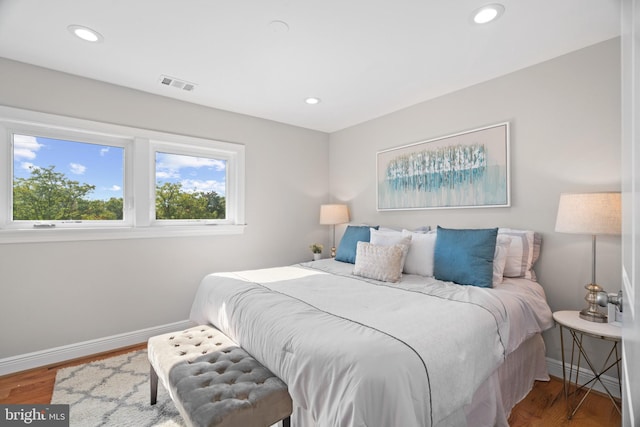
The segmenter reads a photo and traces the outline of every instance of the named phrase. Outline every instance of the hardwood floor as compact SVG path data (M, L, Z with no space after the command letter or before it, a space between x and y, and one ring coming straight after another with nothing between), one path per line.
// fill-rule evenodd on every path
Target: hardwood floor
M127 347L113 351L85 357L69 361L4 376L0 376L0 404L46 404L50 403L57 370L65 367L72 366L123 354L133 351L146 348L146 343L142 343L134 346Z
M563 394L562 380L555 378L548 382L536 382L533 389L526 398L517 405L512 411L509 421L510 427L554 427L558 426L583 427L619 427L621 423L621 417L607 397L597 393L591 393L583 405L571 421L566 419L566 406ZM146 342L138 345L58 364L0 377L0 404L45 404L50 403L56 373L58 369L122 354L132 351L145 348Z
M550 382L536 381L533 390L519 403L513 409L508 423L512 427L542 427L555 426L606 427L621 427L621 417L607 396L597 392L591 392L583 404L571 420L567 420L567 408L564 397L562 379L552 377Z

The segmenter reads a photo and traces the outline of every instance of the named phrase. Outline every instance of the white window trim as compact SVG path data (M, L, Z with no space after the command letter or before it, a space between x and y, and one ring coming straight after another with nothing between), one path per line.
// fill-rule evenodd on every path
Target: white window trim
M185 155L197 157L210 157L226 161L226 192L225 199L231 193L230 200L235 200L237 196L236 190L238 178L237 174L238 152L214 150L207 146L202 144L202 140L192 139L186 149L182 143L172 142L166 139L162 141L154 140L148 140L148 154L150 173L150 181L147 185L146 193L154 196L149 200L152 200L155 207L155 191L156 187L155 166L156 153L160 152L165 153ZM237 208L235 203L231 203L226 208L226 218L223 220L156 220L154 213L153 206L140 210L149 212L148 216L144 218L139 218L139 221L144 221L144 225L174 225L178 224L191 225L233 225Z
M87 132L77 129L66 129L51 126L40 123L12 122L0 119L0 129L2 129L2 138L6 139L7 167L6 171L0 179L5 179L3 186L6 190L6 194L0 202L2 209L1 223L0 228L18 230L32 229L35 221L11 221L11 204L13 180L13 151L10 137L14 133L27 135L36 134L36 136L65 140L76 140L82 143L119 147L124 150L125 170L125 176L132 176L133 138L94 132ZM129 179L124 181L123 220L100 221L96 220L90 221L92 227L109 228L133 226L133 204L129 202L133 191L133 180ZM43 227L54 223L56 229L79 228L90 228L86 223L71 221L42 221ZM0 170L5 170L4 165Z
M0 178L0 244L11 243L94 240L186 236L200 236L240 234L245 230L245 183L245 150L244 145L116 125L0 106L0 152L7 154L0 157ZM27 228L20 228L20 224L11 222L11 201L13 178L13 155L9 138L9 129L29 133L39 130L48 136L64 139L76 134L91 142L122 146L125 150L125 181L123 221L93 221L80 224L67 224L63 227L34 229L31 222ZM178 154L211 156L227 160L227 180L225 194L227 205L226 220L165 220L155 221L155 151L164 151Z

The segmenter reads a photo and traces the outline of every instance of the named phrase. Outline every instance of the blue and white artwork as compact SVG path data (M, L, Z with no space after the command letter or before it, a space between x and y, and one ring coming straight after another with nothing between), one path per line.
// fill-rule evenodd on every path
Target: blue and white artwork
M378 210L477 207L502 207L510 205L509 188L509 134L508 123L501 124L378 152L377 157L377 170Z

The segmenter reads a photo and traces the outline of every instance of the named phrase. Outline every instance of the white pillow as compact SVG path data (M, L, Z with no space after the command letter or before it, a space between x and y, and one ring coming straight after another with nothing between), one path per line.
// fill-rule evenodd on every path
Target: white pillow
M503 279L504 271L506 264L509 248L511 244L511 237L504 235L498 235L496 241L496 246L494 255L493 266L493 276L492 283L494 287L502 283Z
M384 233L398 233L402 230L401 229L391 228L393 227L378 226L377 230Z
M388 246L396 244L405 237L401 231L384 228L380 229L370 228L370 243L377 245L381 245Z
M418 233L403 229L402 234L406 236L411 236L411 242L404 266L404 273L431 277L433 276L435 243L438 234L432 233Z
M534 253L539 254L539 245L540 239L536 239L534 231L524 230L520 230L504 228L499 228L498 235L505 235L512 238L510 244L504 271L504 277L523 277L529 279L534 279L535 275L532 269L534 263ZM535 242L538 243L536 248ZM537 260L537 255L535 258Z
M411 236L405 236L402 232L388 229L378 230L371 228L370 231L370 243L376 245L384 246L403 245L403 258L402 262L404 266L406 257L410 248L411 240Z
M429 232L430 230L431 232L431 227L429 226L419 226L421 227L414 228L411 232L424 234Z
M357 244L356 257L353 274L377 280L391 282L398 282L401 278L403 266L404 245L381 246L365 242L359 241Z

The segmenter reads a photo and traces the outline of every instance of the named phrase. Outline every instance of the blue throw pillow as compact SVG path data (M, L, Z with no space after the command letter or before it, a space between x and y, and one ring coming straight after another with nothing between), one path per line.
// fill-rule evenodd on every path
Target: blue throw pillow
M341 240L337 250L335 260L355 264L357 245L358 241L370 242L370 228L378 229L378 226L373 227L367 226L355 226L349 225L346 230Z
M434 255L434 277L439 280L449 281L464 285L471 285L481 287L492 287L493 264L498 228L488 229L448 229L438 226Z

